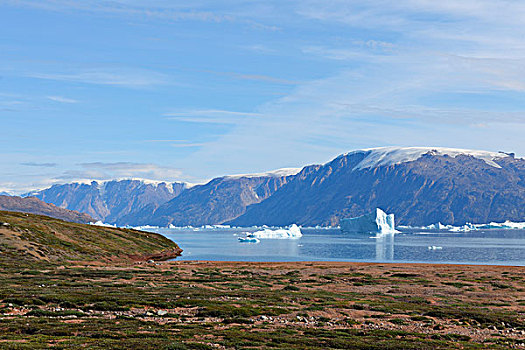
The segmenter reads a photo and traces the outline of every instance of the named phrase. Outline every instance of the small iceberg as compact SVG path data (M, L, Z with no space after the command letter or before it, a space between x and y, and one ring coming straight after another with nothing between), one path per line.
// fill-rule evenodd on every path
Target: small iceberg
M242 243L260 243L260 240L258 238L247 236L249 237L238 237L239 242Z
M478 228L474 225L470 223L467 222L465 225L457 227L455 226L454 226L448 230L451 232L468 232L478 230Z
M451 225L444 225L440 222L426 226L421 227L421 229L428 230L449 230L453 228L453 226Z
M363 215L359 217L353 218L342 219L340 223L341 231L345 233L357 233L372 234L376 233L383 234L391 234L399 232L395 228L394 214L387 214L379 208L376 208L372 213Z
M249 237L259 238L266 239L268 238L273 239L293 239L302 237L302 233L299 227L295 224L286 229L285 228L272 230L268 228L248 234Z
M88 224L95 226L106 227L115 228L118 226L114 225L105 223L101 221L96 221L98 222L91 222Z

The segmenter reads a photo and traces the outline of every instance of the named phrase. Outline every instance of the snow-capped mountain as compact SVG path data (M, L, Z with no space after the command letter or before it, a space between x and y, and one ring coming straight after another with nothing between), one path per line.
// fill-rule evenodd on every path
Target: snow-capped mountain
M191 185L181 182L171 183L140 180L115 180L111 181L93 181L89 183L73 183L53 186L44 190L32 192L28 194L48 203L54 204L62 208L79 211L90 215L96 219L108 223L125 225L129 217L133 218L136 213L147 208L151 211L155 210L158 206L174 198Z
M195 186L185 191L179 196L161 206L148 216L140 216L135 224L142 222L147 222L154 225L165 226L170 224L177 225L189 225L198 226L208 224L218 224L235 218L243 214L248 206L265 200L294 178L301 169L292 169L288 168L266 173L238 175L216 178L205 184Z
M514 220L522 222L525 218L525 161L507 153L428 147L412 147L408 148L388 147L355 151L344 154L324 165L307 166L291 181L263 202L248 207L246 213L230 222L236 225L251 225L255 224L282 225L297 223L304 225L337 225L342 218L360 216L378 207L390 213L394 213L400 224L411 225L425 225L435 222L458 225L468 222L483 223L493 221Z
M368 213L378 207L396 216L396 221L402 225L427 225L437 222L445 224L463 225L467 222L480 223L509 220L525 222L525 161L509 153L430 147L386 147L353 151L342 155L323 165L313 165L298 169L283 169L267 173L224 176L212 180L205 184L192 186L184 183L151 183L133 180L58 185L32 194L43 200L64 208L81 211L105 222L121 225L181 225L230 224L246 226L253 225L288 225L294 223L305 225L337 225L342 218L355 217Z

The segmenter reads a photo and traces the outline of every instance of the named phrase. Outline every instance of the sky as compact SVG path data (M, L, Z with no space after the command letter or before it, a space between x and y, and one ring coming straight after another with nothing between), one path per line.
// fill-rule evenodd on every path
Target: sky
M225 174L252 173L326 162L340 154L356 149L385 146L437 146L512 152L524 157L525 153L525 2L508 0L391 0L362 1L344 0L190 0L108 0L0 0L0 190L15 194L73 181L139 178L166 181L202 182Z

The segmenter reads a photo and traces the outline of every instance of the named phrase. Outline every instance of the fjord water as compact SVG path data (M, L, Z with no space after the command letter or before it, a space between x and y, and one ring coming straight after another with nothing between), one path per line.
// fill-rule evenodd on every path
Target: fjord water
M525 266L525 230L483 230L460 233L444 231L424 231L412 229L404 229L401 233L376 237L367 235L352 235L343 233L338 229L320 229L302 228L303 236L297 239L262 239L258 244L238 242L238 237L256 229L179 229L150 229L150 231L159 233L176 242L184 250L183 255L177 260L244 261L326 261L439 263L504 265Z

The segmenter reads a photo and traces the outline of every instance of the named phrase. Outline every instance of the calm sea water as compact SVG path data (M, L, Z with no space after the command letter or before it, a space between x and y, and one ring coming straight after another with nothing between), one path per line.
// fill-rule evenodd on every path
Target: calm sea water
M414 262L439 263L484 264L525 266L525 230L495 230L473 231L465 233L454 233L443 231L428 231L406 230L400 234L382 236L377 238L366 235L357 236L341 233L339 229L302 229L303 237L296 239L261 239L260 243L240 243L237 238L249 229L232 229L212 230L202 229L198 231L175 229L153 229L149 231L160 233L179 244L184 251L181 260L248 261L344 261L367 262ZM428 249L434 245L435 249Z

